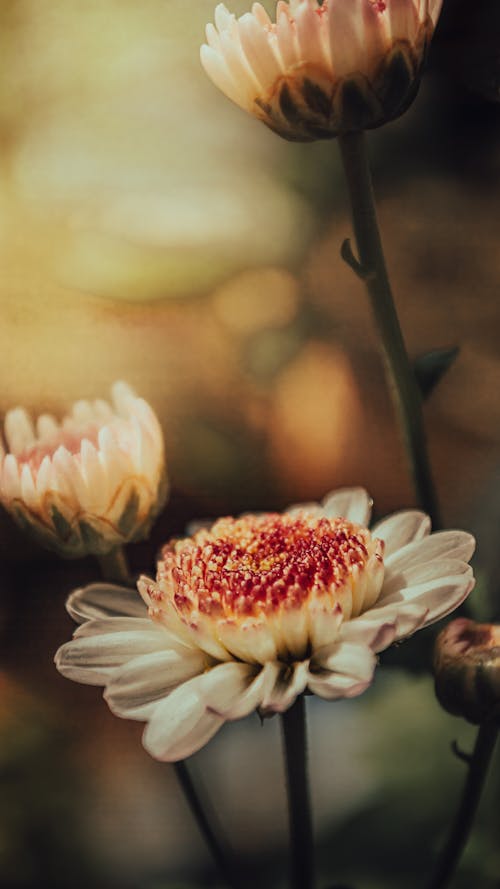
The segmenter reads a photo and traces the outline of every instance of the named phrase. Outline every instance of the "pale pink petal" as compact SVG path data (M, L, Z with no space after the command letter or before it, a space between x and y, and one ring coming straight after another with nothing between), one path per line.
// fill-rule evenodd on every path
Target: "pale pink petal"
M391 37L394 41L401 40L407 40L410 44L414 43L417 35L419 24L419 18L414 3L410 0L388 0L387 5L387 12L389 16L389 28Z
M267 33L250 13L246 13L239 20L239 31L242 47L249 65L253 71L263 91L267 91L281 73L281 67L268 39Z

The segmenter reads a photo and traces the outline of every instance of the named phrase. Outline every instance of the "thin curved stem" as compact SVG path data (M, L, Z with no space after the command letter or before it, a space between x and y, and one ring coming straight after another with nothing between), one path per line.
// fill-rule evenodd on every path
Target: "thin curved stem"
M281 715L282 724L286 771L290 830L291 874L290 889L314 889L313 833L307 771L307 746L305 701L304 696L299 696L291 708Z
M214 818L209 814L206 806L202 804L200 795L195 786L191 775L185 762L181 761L173 763L179 783L184 793L192 814L205 841L210 850L220 875L223 880L230 889L239 889L239 881L234 869L230 863L228 851L222 844L214 828Z
M439 514L427 450L420 395L414 373L408 357L389 281L378 225L370 170L366 150L364 132L346 134L338 138L351 201L353 224L358 251L359 261L354 258L348 247L344 248L344 258L364 282L368 292L381 342L390 389L400 421L418 505L429 514L435 527L439 526Z
M479 727L474 750L469 761L468 771L460 803L448 839L440 856L433 876L427 889L445 889L453 876L468 839L474 820L498 735L498 727L490 723L485 723Z
M204 805L185 761L180 761L173 764L177 777L193 817L213 857L220 876L229 889L239 889L239 884L233 869L230 865L228 856L222 842L218 837L214 825L215 818L209 814L206 804ZM123 547L119 546L107 554L99 557L102 574L106 580L122 583L128 586L133 586L125 551Z

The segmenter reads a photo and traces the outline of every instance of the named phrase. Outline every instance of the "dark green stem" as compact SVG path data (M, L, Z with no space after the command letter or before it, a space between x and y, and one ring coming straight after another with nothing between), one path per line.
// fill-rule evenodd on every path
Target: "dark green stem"
M428 889L445 889L453 876L468 839L479 803L483 787L498 735L498 727L490 723L485 723L479 727L474 749L469 762L467 775L459 807L446 844L438 861L436 869Z
M282 714L282 724L287 783L290 833L291 865L291 889L314 889L313 835L307 771L307 748L305 702L304 696L299 696L289 710Z
M98 556L103 578L111 582L120 583L130 587L132 584L126 556L123 546L118 546L106 554Z
M215 820L213 814L209 815L206 805L202 805L199 793L196 789L188 768L184 760L173 763L179 783L190 808L191 812L206 843L210 850L220 875L225 884L232 889L239 889L239 882L234 869L230 864L228 851L221 842L213 826Z
M350 253L348 246L344 248L345 258L364 282L367 288L381 342L391 392L400 421L418 505L429 514L435 527L439 526L439 512L428 458L420 395L413 370L408 357L394 302L384 256L378 225L370 170L366 150L364 132L343 135L339 141L351 202L354 231L357 244L359 263Z
M199 794L185 762L181 761L174 764L177 777L193 817L212 854L220 876L230 889L239 889L238 883L234 873L228 862L227 856L221 842L217 837L214 827L214 817L208 815L206 806L202 802ZM128 586L133 586L124 549L123 547L119 546L107 554L99 557L103 577L107 580L121 583Z

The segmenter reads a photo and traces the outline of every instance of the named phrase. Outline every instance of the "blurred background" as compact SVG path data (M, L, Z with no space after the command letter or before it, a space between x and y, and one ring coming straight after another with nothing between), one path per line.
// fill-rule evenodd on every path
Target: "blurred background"
M157 409L165 431L172 495L150 541L129 549L133 570L152 570L158 545L193 518L252 509L280 508L295 500L321 498L330 488L359 483L371 490L379 516L413 502L364 289L339 257L340 245L351 229L336 143L288 145L227 101L205 77L197 57L206 22L213 19L213 1L161 0L3 0L0 9L0 413L20 404L35 412L64 412L77 397L105 397L113 380L125 379ZM405 336L412 358L434 348L461 346L458 358L425 405L429 444L446 526L467 526L478 535L478 585L471 608L478 618L500 618L498 533L500 513L500 250L500 9L490 0L446 0L425 79L416 102L403 118L369 136L384 241ZM179 791L171 768L151 761L140 746L141 725L115 719L94 689L67 683L53 669L52 654L73 630L62 606L71 587L97 578L95 562L61 563L26 541L3 513L0 517L0 886L24 889L174 889L216 885L211 863ZM309 699L312 779L322 887L341 882L357 889L423 886L456 799L465 768L449 751L454 737L467 749L474 732L439 712L428 671L432 630L387 655L372 689L357 701L332 704ZM261 724L255 716L226 728L192 761L249 880L267 886L285 881L285 805L277 719ZM497 761L456 887L499 888L500 868Z

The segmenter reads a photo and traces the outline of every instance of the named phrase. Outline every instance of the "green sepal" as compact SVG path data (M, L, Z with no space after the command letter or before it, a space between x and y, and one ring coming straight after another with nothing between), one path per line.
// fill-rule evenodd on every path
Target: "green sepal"
M139 495L134 487L129 497L125 507L117 524L117 525L119 531L126 539L135 528L137 522L137 518L140 501Z
M70 537L72 533L72 526L59 510L55 506L51 505L50 511L51 519L57 536L63 541L67 541Z
M96 555L107 552L111 547L109 540L107 540L86 521L80 520L78 525L85 552Z

